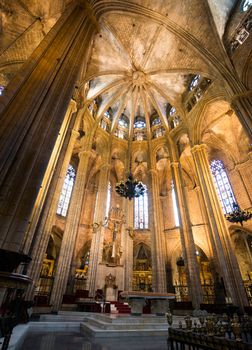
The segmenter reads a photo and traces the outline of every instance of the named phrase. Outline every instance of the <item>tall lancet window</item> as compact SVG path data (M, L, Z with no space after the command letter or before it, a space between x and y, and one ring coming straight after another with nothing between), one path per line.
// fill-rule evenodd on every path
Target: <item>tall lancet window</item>
M210 166L213 177L214 182L216 189L224 214L225 214L229 213L233 211L233 204L236 203L235 197L225 170L223 162L219 160L212 160Z
M66 176L64 182L61 192L60 197L58 204L57 210L57 214L66 217L70 201L73 188L76 175L76 172L73 166L69 165L68 167Z
M148 206L148 194L146 185L144 185L144 186L146 190L143 196L138 197L134 199L134 225L135 229L148 229L149 225Z
M178 208L176 195L173 180L171 183L172 198L173 210L175 226L178 227L180 226L179 217L179 215Z
M110 208L111 200L111 183L109 182L108 184L107 195L106 208L105 217L108 217L109 212Z

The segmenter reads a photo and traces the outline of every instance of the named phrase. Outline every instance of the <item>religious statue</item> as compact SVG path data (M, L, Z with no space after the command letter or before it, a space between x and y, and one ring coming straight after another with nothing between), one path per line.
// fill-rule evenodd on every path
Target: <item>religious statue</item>
M122 255L121 238L121 234L122 226L125 222L123 213L122 208L121 210L119 206L111 208L107 221L108 223L107 229L111 232L107 232L106 237L104 241L103 252L103 261L110 265L120 265L120 260Z

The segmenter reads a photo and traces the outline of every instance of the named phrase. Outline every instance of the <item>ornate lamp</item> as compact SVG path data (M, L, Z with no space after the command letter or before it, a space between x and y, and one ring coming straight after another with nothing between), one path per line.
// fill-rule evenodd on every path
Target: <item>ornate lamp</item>
M237 203L233 203L233 212L230 213L225 215L225 217L229 222L236 223L240 223L242 227L243 226L243 222L246 221L247 221L252 218L252 212L248 210L241 210L238 204Z
M128 177L126 181L121 181L117 183L115 188L117 193L122 197L128 198L130 200L133 198L139 197L143 195L146 191L145 187L142 182L135 180L134 180L131 168L131 158L130 161L130 169Z
M145 188L142 182L138 181L133 179L133 174L132 176L131 170L126 181L121 181L116 184L116 192L122 197L128 198L130 200L133 198L142 196L145 192L146 189Z

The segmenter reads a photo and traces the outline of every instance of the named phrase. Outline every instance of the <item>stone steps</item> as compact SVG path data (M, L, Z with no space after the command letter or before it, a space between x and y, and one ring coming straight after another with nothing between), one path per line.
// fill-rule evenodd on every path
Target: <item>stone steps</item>
M99 314L95 314L95 319L98 320L109 323L117 324L116 323L122 324L120 323L129 324L135 324L144 323L142 324L154 323L163 324L163 323L167 324L166 318L163 316L145 315L139 316L123 315L119 315Z
M81 323L80 328L81 333L90 337L94 338L103 337L101 338L114 337L123 337L156 336L167 336L168 334L167 332L168 326L157 329L153 329L153 328L148 329L142 325L137 327L135 324L133 328L129 328L129 325L123 325L117 329L105 329L101 328L101 325L97 326L94 325L89 322L84 322L86 323Z
M152 329L167 330L168 326L166 321L166 323L124 323L123 320L119 323L112 323L96 319L97 318L90 318L85 322L83 323L90 325L91 325L97 328L105 330L133 330L137 328L142 329L142 328L150 330Z

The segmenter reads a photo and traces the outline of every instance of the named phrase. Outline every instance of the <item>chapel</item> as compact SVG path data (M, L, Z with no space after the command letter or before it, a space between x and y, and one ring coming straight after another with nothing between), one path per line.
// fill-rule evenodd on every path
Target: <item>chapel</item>
M11 298L13 274L23 276L19 283L27 284L22 298L36 306L56 313L62 310L77 310L79 298L90 302L81 306L85 310L98 311L90 301L119 302L122 292L175 293L174 309L199 309L212 310L217 306L232 305L243 311L252 307L252 32L252 0L0 0L0 65L0 304Z

